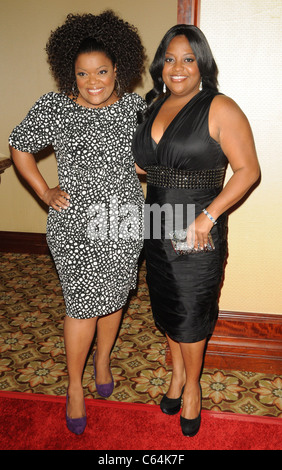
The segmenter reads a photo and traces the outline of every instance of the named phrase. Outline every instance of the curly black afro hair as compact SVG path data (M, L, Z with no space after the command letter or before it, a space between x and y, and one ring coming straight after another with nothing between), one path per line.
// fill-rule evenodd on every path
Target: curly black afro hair
M81 44L85 39L92 38L99 43L103 45L107 54L112 61L114 58L117 69L117 81L119 85L119 95L122 96L124 92L129 91L134 84L140 80L144 71L144 64L146 57L145 50L143 46L136 27L122 20L111 10L107 10L99 15L85 14L80 15L70 14L68 15L64 24L52 32L46 46L46 50L51 71L57 83L60 92L63 92L69 95L73 94L73 86L75 82L74 64Z

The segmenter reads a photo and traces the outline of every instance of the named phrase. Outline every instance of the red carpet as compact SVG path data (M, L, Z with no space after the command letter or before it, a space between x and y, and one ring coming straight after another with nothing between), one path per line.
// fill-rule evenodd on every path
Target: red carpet
M88 424L84 434L80 436L75 436L67 430L65 423L65 398L33 394L0 392L0 450L183 450L281 450L282 434L282 419L203 411L201 429L195 437L187 438L183 436L179 424L179 414L175 416L165 416L156 405L130 404L101 400L87 399L86 404Z

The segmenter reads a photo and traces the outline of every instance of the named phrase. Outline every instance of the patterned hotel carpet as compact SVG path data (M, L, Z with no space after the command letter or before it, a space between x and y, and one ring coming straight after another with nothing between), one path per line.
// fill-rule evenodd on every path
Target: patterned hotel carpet
M0 390L53 395L66 395L67 375L63 338L64 303L58 278L51 258L47 255L34 255L1 253L0 322ZM145 279L146 270L144 262L140 267L138 291L130 300L112 355L111 364L115 382L114 394L108 399L115 401L158 404L167 389L171 372L170 366L166 366L165 359L166 340L155 327L152 318L147 287ZM227 371L205 368L201 379L204 409L257 415L282 417L282 378L271 374L239 371ZM100 398L96 391L93 377L92 354L87 361L84 376L85 397Z

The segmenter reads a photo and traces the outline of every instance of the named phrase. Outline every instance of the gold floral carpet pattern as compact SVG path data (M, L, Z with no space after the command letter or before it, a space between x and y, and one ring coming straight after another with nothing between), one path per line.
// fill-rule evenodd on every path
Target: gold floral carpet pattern
M63 336L63 325L65 310L61 289L53 262L49 255L35 255L8 253L1 253L0 320L0 391L19 392L54 395L65 395L67 387L67 374ZM139 403L158 404L166 391L170 380L171 369L165 362L166 342L164 337L156 328L152 319L149 295L145 278L146 269L144 261L140 266L138 288L129 301L111 358L111 365L115 383L114 393L108 400ZM201 380L203 395L203 409L252 415L282 417L282 378L275 375L241 371L227 371L205 368ZM93 375L92 354L90 354L86 364L83 382L86 397L100 398L96 391Z

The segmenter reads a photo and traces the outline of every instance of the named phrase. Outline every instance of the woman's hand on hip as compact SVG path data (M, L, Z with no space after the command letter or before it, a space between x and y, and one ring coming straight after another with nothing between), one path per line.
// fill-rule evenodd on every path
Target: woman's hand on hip
M69 207L70 203L69 201L70 197L65 191L62 191L58 185L57 187L53 188L48 188L44 193L42 197L42 199L47 205L52 207L54 209L59 212L63 209L65 210Z

